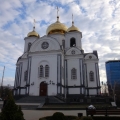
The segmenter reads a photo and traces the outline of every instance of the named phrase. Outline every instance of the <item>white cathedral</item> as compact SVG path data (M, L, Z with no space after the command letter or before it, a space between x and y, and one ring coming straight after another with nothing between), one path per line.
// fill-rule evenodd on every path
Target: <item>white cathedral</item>
M35 30L35 26L33 27L33 31L29 32L27 36L23 39L25 40L24 51L23 55L18 58L16 65L16 70L14 88L14 95L18 95L41 96L61 96L65 98L72 96L92 96L100 95L100 86L99 71L98 60L99 62L97 51L93 51L92 53L84 53L84 50L82 49L82 45L81 41L82 37L82 33L78 28L74 26L74 22L72 20L72 26L68 28L63 24L59 21L59 17L57 15L57 21L48 27L45 35L41 37L40 36Z

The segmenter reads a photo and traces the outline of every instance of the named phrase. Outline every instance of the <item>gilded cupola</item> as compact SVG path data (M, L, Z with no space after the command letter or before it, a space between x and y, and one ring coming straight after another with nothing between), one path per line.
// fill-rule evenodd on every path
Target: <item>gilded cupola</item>
M73 15L72 16L72 26L67 29L67 32L79 31L79 30L75 25L74 27Z
M67 32L67 28L64 24L59 21L58 11L58 7L57 10L57 21L49 26L48 27L46 33L47 35L56 33L65 34L63 33Z
M35 18L34 21L33 31L29 32L27 35L27 37L31 37L33 36L37 37L41 37L39 35L35 30Z

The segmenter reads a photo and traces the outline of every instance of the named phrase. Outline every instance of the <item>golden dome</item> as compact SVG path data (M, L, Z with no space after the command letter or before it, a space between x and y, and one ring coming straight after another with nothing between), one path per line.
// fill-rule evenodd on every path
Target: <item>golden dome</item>
M39 34L35 31L35 27L33 27L33 31L29 32L27 36L28 37L33 37L31 36L39 37Z
M78 31L79 31L79 29L73 25L71 27L67 29L67 32Z
M74 26L73 15L72 13L72 26L67 29L67 32L78 31L80 30L78 28Z
M59 22L59 20L56 21L56 22L50 25L47 29L46 34L48 35L49 34L58 33L65 34L63 33L67 32L67 27L63 24ZM58 16L57 19L59 18Z

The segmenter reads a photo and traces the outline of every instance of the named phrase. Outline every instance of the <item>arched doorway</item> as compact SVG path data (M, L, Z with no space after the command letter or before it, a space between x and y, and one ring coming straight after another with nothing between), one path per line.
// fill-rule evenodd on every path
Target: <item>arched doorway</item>
M39 95L42 96L47 96L47 84L45 82L41 82L40 84L40 88Z

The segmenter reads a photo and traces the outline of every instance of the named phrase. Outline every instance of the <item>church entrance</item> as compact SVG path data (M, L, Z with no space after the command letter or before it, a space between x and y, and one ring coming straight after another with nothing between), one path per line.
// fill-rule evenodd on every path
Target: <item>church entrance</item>
M47 84L45 82L41 82L40 84L40 88L39 95L42 96L47 96Z

